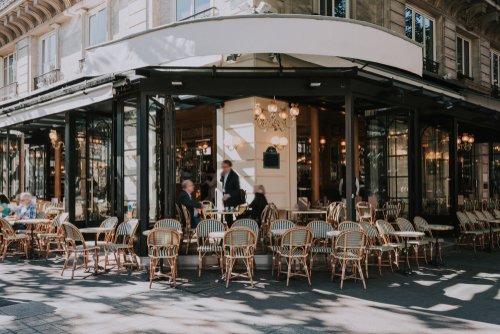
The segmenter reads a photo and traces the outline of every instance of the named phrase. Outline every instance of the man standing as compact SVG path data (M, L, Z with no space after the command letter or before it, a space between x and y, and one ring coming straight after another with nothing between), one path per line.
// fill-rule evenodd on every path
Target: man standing
M180 207L185 206L189 212L191 219L191 228L196 228L201 219L200 216L202 205L201 203L193 199L192 196L195 187L191 180L184 180L181 185L182 191L179 196L178 202Z
M234 208L242 203L240 186L239 177L232 169L232 162L228 160L224 160L222 163L222 171L221 178L223 194L223 199L224 207L230 207ZM233 215L226 215L226 221L229 227L231 227L233 220Z

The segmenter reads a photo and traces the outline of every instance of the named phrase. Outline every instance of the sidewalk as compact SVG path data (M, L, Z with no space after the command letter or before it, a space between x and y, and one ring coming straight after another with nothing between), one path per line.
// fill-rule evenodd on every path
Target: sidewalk
M448 249L446 255L447 263L445 269L423 268L410 278L385 270L381 278L373 267L365 291L360 283L346 282L342 291L338 282L330 282L328 272L314 272L312 288L304 280L292 280L288 289L283 280L278 281L272 278L269 271L258 271L256 275L258 282L255 288L248 287L246 282L232 282L228 290L220 280L217 270L205 270L199 280L195 271L180 270L180 283L175 290L157 282L150 291L146 272L120 273L113 271L106 275L82 279L84 272L80 271L74 280L69 279L70 272L60 278L61 259L26 262L11 258L0 264L0 333L256 333L375 333L453 333L459 331L470 331L476 333L494 333L500 331L500 294L499 290L500 270L500 253L479 253L475 257L472 252Z

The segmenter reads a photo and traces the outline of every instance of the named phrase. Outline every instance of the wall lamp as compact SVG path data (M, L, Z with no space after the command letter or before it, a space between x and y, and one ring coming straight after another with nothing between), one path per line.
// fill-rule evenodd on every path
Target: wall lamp
M242 145L242 139L236 136L234 137L226 137L224 144L227 149L231 151L238 150Z
M284 149L288 144L289 142L287 138L283 136L279 137L280 136L273 136L271 139L271 143L276 149L280 151Z

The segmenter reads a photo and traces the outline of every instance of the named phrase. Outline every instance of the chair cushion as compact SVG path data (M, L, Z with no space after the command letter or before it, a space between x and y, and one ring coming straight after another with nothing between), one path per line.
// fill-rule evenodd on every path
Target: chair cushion
M310 248L310 252L313 253L330 254L331 254L333 250L331 247L323 246L313 246Z
M156 255L155 255L153 250L151 247L148 255L150 256L148 257L161 258L172 258L177 257L178 253L178 249L176 248L172 250L174 251L167 249L160 249Z
M13 236L12 235L8 237L8 240L12 241L13 240L22 240L28 238L28 235L24 234L15 234L17 235Z
M395 250L393 249L396 248L390 245L372 245L367 247L367 250L372 251L381 251L383 252Z
M126 249L134 248L127 244L120 244L108 243L104 245L105 247L106 248L111 250ZM94 245L94 243L92 240L92 245Z
M237 248L233 249L233 254L230 253L228 248L225 251L225 255L226 257L235 258L246 258L251 257L254 255L250 252L246 252L244 249L240 248Z
M346 259L353 260L359 259L363 258L359 255L355 253L348 251L346 252L338 252L335 254L334 255L335 258L340 259Z
M198 252L222 252L222 246L213 244L211 245L204 245L200 246L197 248Z
M60 235L56 233L39 233L38 236L40 238L56 238Z
M307 254L304 255L302 249L294 248L293 251L289 248L288 247L284 248L281 248L281 246L277 253L285 257L300 257L307 256Z
M413 245L417 245L421 246L424 245L428 245L430 241L426 240L418 239L420 240L408 240L408 244Z

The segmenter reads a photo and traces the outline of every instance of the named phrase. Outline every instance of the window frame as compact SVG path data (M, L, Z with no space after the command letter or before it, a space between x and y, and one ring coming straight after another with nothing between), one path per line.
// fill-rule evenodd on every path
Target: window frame
M192 9L193 7L193 12L185 18L179 19L178 20L177 13L177 3L179 0L175 0L173 2L173 11L172 9L173 21L175 22L179 22L185 20L186 20L187 17L190 17L196 14L196 12L194 12L196 3L196 0L188 0L189 1L191 1ZM215 6L214 2L216 1L214 0L209 0L210 4L209 5L209 9L214 7ZM187 0L181 0L179 1L185 1ZM194 17L190 18L193 19L194 19Z
M472 39L468 38L461 34L457 33L456 36L455 44L456 50L455 55L456 59L455 60L457 75L460 74L464 77L468 78L472 78L473 77L472 68ZM468 55L468 72L467 76L464 72L465 67L464 62L465 64L464 57L464 48L465 42L468 42L469 46ZM459 37L462 41L462 66L461 71L459 71L458 64L458 41Z
M436 20L434 16L423 10L410 4L406 4L404 9L405 13L404 12L405 20L405 28L406 30L406 10L408 9L412 10L412 36L410 39L415 42L422 46L422 52L424 59L426 54L425 37L425 20L426 18L433 23L432 43L433 45L433 57L432 61L436 61L437 56L436 53ZM422 16L424 21L423 34L423 43L417 42L415 38L415 15L418 14ZM404 36L407 38L410 38L406 34L405 30Z
M16 51L6 55L2 57L2 61L3 71L2 75L3 77L3 84L2 88L8 86L17 82L16 64L17 62L17 55ZM12 80L8 80L9 78L8 67L9 69L9 58L11 58L11 56L13 60L12 63Z
M316 1L317 11L318 15L328 17L343 18L347 19L350 18L350 0L345 0L346 4L346 13L345 17L337 16L335 16L335 1L337 0L318 0ZM321 13L321 5L324 1L325 5L327 2L331 2L332 8L332 15L322 14Z
M86 36L85 43L87 47L93 47L110 41L111 32L110 31L110 17L109 8L106 1L100 5L87 12L85 26L86 24L85 31ZM105 18L106 16L106 25L105 40L102 42L98 42L94 44L90 44L90 38L91 36L90 31L91 27L90 20L92 16L93 16L104 10L106 11Z
M39 71L38 70L39 75L43 75L59 69L59 59L58 61L59 53L59 42L58 29L54 29L47 33L41 36L40 35L39 44L39 62L40 62L38 67ZM49 40L53 35L55 39L54 64L54 68L47 71L44 70L44 54L43 49L44 41Z
M490 78L492 87L493 86L500 87L500 51L495 50L491 50L490 63L491 78ZM495 84L494 79L494 58L495 54L497 57L497 63L498 61L497 68L497 74L496 72L497 77L497 81Z

